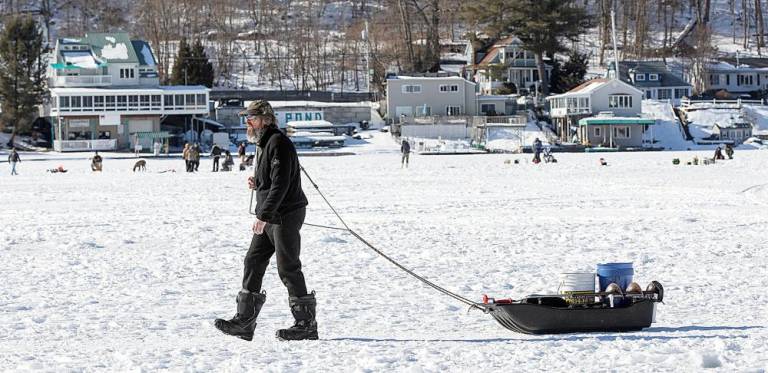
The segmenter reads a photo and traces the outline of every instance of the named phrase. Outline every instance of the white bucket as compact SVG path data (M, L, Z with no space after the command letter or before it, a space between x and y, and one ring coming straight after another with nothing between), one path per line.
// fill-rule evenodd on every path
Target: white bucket
M588 273L578 272L576 273L561 273L558 288L558 292L561 294L572 294L576 292L586 293L585 292L591 293L595 291L595 273Z

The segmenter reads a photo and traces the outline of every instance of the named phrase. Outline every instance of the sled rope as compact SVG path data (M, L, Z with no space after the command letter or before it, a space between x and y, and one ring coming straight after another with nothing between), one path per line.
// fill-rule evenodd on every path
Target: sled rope
M397 267L418 280L438 291L458 301L470 306L470 309L475 308L479 309L485 312L486 308L481 304L472 301L462 296L452 292L438 285L415 273L388 256L371 244L350 228L332 205L320 190L317 185L303 167L299 165L301 171L302 171L324 201L342 224L344 228L326 226L304 223L307 225L324 228L346 231L376 253Z

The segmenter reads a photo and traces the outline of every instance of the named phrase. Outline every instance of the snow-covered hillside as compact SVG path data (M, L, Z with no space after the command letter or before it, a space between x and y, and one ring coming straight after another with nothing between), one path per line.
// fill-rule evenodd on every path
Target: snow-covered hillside
M559 272L595 269L596 262L633 261L637 282L661 281L667 290L653 327L641 332L531 336L512 333L481 312L468 312L464 306L421 285L342 232L303 228L303 264L309 287L317 291L320 341L289 343L275 341L274 331L291 323L286 294L272 263L263 284L268 293L253 343L223 336L212 326L213 318L232 316L253 217L247 211L246 172L209 173L210 161L204 158L199 174L184 174L182 159L148 159L148 173L131 173L133 160L106 159L103 173L91 174L85 157L69 153L47 161L31 161L32 155L23 153L18 176L8 177L7 164L0 164L2 223L0 227L0 371L407 371L412 372L477 371L496 368L530 371L695 371L713 367L721 371L765 371L768 367L768 346L765 235L768 225L768 151L737 151L735 159L710 166L673 166L672 158L690 159L710 152L557 154L558 164L504 164L509 159L526 159L531 155L412 156L410 169L401 169L397 145L382 133L374 132L377 150L350 157L301 157L301 161L338 210L361 235L411 269L448 288L478 301L482 295L513 297L556 290ZM304 187L310 200L307 222L338 224L306 180ZM50 175L44 171L62 163L70 172ZM598 166L602 156L610 166Z

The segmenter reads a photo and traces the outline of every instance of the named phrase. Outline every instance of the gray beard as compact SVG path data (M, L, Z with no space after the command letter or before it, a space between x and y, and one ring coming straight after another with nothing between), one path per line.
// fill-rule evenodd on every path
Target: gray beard
M252 129L250 126L247 130L247 139L249 143L258 144L262 137L266 131L266 129Z

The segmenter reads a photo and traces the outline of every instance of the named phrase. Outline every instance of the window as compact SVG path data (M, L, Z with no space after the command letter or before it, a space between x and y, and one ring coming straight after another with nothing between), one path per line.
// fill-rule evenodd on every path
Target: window
M594 127L594 136L597 137L602 137L602 134L601 127Z
M405 85L403 86L402 87L402 92L405 93L421 93L422 89L421 85Z
M120 78L123 79L131 79L135 77L134 69L120 69Z
M645 81L645 74L637 73L635 75L635 80L638 81Z
M151 106L154 107L160 107L161 105L161 95L152 95L151 98Z
M446 115L451 116L460 115L461 113L461 107L459 106L447 106L446 109Z
M138 95L131 95L129 96L128 97L128 105L130 109L134 110L138 108Z
M610 95L609 98L609 108L631 108L633 105L632 100L632 96L628 95Z
M196 105L199 106L205 106L206 104L206 95L204 94L197 94L196 97Z
M652 90L642 90L644 91L644 95L646 99L652 99Z
M60 97L59 98L59 107L63 109L69 108L69 97L67 96L62 96Z
M613 134L614 138L619 139L627 139L631 137L631 133L630 128L629 126L617 126L613 127Z
M94 101L94 105L95 109L99 110L104 108L104 96L97 96L93 97Z
M718 74L710 74L709 77L709 81L710 85L719 85L720 83L720 75Z
M167 108L169 108L173 106L173 95L165 95L164 98L164 106Z
M423 116L428 116L432 115L431 108L431 107L423 105L418 107L418 113Z
M106 107L109 109L114 109L116 105L116 97L114 96L105 96Z
M440 92L458 92L459 88L458 85L440 85L439 88Z
M189 106L194 106L195 104L195 95L193 94L187 94L186 97L186 105Z
M82 100L80 96L72 96L70 100L71 107L74 108L80 108L82 105Z
M182 94L176 94L178 95L174 95L174 100L176 108L177 107L184 106L184 95Z
M753 85L753 75L737 74L737 84L738 86L747 85Z
M658 99L662 100L666 99L670 99L671 97L672 90L670 89L658 89L657 93L658 97Z
M674 90L675 94L675 98L677 99L682 98L688 95L688 89L686 88L677 88Z
M140 105L142 108L147 107L149 107L150 103L150 96L148 95L142 95L139 97L140 101Z
M651 81L657 81L659 77L658 74L656 74L650 73L652 74L648 74L648 80Z
M496 105L494 104L481 104L481 112L486 115L495 115L496 113Z
M83 99L83 107L86 108L92 108L93 106L93 97L91 96L84 96Z
M127 96L117 96L117 107L120 108L126 108L127 106Z

